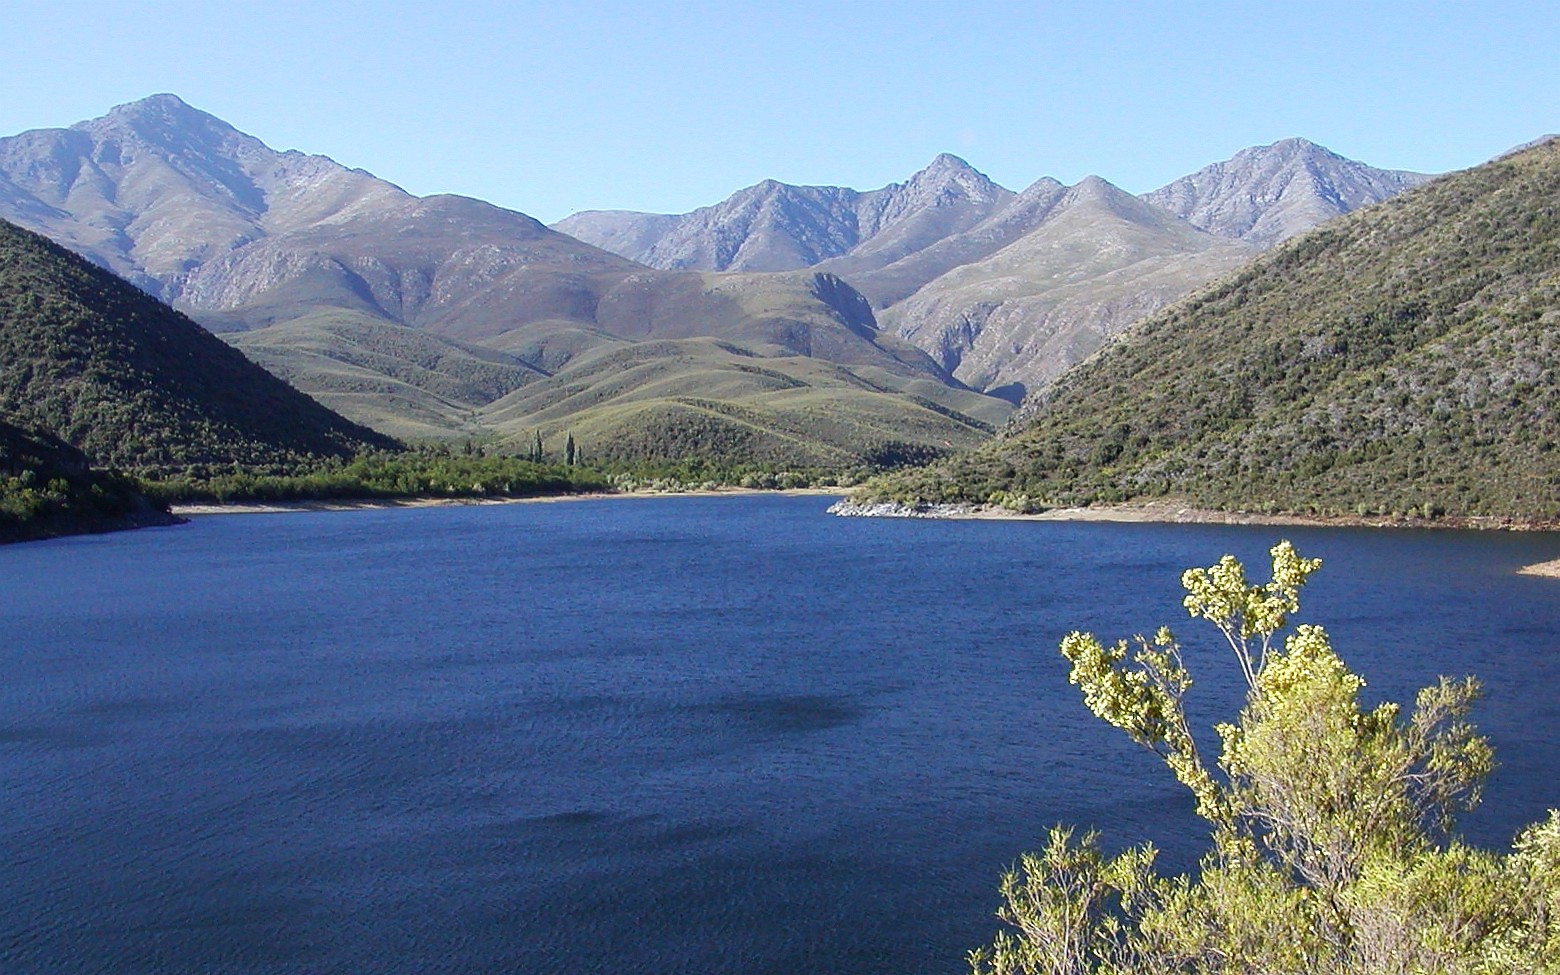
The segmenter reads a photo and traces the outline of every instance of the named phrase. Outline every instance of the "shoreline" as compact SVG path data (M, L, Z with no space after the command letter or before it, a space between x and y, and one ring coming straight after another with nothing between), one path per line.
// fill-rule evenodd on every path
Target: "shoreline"
M1516 574L1555 579L1560 579L1560 559L1548 561L1524 566L1516 570Z
M1180 501L1160 499L1099 506L1055 508L1033 513L1021 513L993 506L945 505L928 504L912 507L892 502L861 504L844 499L832 512L847 517L895 517L966 520L1253 525L1332 527L1398 528L1439 530L1522 531L1549 532L1560 530L1560 521L1500 516L1447 516L1434 519L1382 516L1271 514L1203 508Z
M574 494L554 494L518 497L445 497L364 499L327 499L290 501L175 504L168 509L175 517L222 515L371 510L387 509L549 503L617 499L742 496L754 495L841 496L848 488L802 488L792 489L722 488L674 492L640 491L612 492L585 492Z

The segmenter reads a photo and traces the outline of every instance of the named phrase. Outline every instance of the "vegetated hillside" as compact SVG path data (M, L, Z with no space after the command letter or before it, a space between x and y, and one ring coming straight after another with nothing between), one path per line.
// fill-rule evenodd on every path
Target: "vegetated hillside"
M170 524L177 520L144 497L130 478L114 473L92 470L86 456L56 438L26 431L0 420L0 544L76 533L108 530L136 525Z
M486 408L483 419L504 436L503 445L522 450L539 432L552 450L571 435L588 459L675 461L695 456L734 466L746 463L832 468L919 462L987 440L1007 413L992 399L902 371L865 367L848 368L822 359L796 355L757 356L747 348L708 338L687 338L606 346L579 356L548 381L527 385Z
M309 394L356 420L400 437L509 440L517 415L508 397L525 386L551 386L576 358L645 342L636 359L670 348L664 341L706 338L758 359L811 358L861 374L851 387L876 386L879 395L858 425L872 436L830 440L830 426L798 427L788 440L795 457L879 455L877 425L899 426L919 450L969 446L1008 405L969 392L920 350L880 331L868 302L837 277L810 271L782 275L656 271L548 229L525 215L459 196L412 197L391 184L317 156L278 152L168 94L116 108L102 119L0 139L0 210L155 291ZM926 381L940 385L975 414L924 434L929 414L921 399L896 388ZM859 204L851 220L913 227L917 194L909 187ZM652 442L663 425L650 422L636 430L613 427L616 443L641 443L657 457L671 446ZM662 366L689 365L688 386L705 366L678 354ZM759 390L724 382L721 387L740 399ZM543 395L585 407L600 404L582 397ZM549 412L534 425L567 424ZM893 381L880 383L865 373L888 373ZM956 172L937 185L961 185Z
M266 372L194 322L117 277L40 236L0 220L0 416L53 435L84 452L93 464L146 473L163 473L217 466L273 467L324 456L343 456L368 446L390 446L390 440L348 422Z
M309 391L311 396L334 411L402 439L442 439L455 433L478 439L491 432L480 422L479 413L485 406L519 388L546 379L548 374L510 353L444 338L360 312L326 307L269 328L226 334L224 338L274 375Z
M1295 239L1200 293L1144 321L1047 392L1020 431L962 458L878 484L871 493L906 500L1057 505L1171 496L1222 509L1560 517L1560 231L1560 140L1437 180Z

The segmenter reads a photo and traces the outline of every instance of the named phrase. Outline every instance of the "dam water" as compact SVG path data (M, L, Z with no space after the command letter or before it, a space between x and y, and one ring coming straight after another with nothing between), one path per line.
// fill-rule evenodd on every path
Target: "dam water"
M1240 701L1234 662L1180 607L1179 571L1234 552L1259 576L1268 546L1282 536L1325 563L1305 593L1301 620L1324 624L1373 699L1405 700L1439 674L1477 674L1487 689L1473 719L1493 741L1499 766L1464 834L1494 847L1560 802L1560 582L1515 575L1517 566L1560 556L1560 535L1255 527L858 520L827 517L828 498L761 496L623 500L197 518L191 525L7 547L0 560L0 971L35 973L775 973L956 973L994 930L998 875L1057 822L1101 829L1107 847L1154 840L1168 869L1191 866L1205 841L1186 799L1155 759L1085 712L1055 645L1072 628L1113 639L1170 624L1187 647L1198 723L1227 719Z

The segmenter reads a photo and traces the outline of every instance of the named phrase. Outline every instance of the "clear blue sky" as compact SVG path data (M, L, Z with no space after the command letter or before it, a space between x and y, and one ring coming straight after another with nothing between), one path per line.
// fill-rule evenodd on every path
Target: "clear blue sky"
M170 91L278 148L322 153L423 194L456 191L554 221L577 209L618 208L681 213L763 179L872 188L906 177L946 150L1015 190L1046 174L1070 183L1093 172L1133 192L1143 192L1248 146L1299 134L1374 166L1436 171L1466 167L1541 134L1560 131L1560 5L1547 0L1464 2L987 2L623 2L595 0L502 3L76 2L0 1L0 134L73 123L152 93Z

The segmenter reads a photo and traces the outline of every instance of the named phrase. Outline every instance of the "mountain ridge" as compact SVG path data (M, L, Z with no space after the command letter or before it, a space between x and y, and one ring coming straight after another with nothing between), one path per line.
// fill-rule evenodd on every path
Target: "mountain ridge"
M1290 138L1265 146L1252 147L1145 194L1141 198L1171 211L1204 231L1269 247L1320 223L1428 181L1433 176L1406 171L1376 169L1348 159L1303 138Z
M650 247L681 271L651 268L546 227L524 214L459 196L416 197L374 175L297 151L280 152L170 95L158 95L75 125L0 139L0 213L33 225L173 303L317 396L398 436L496 437L484 399L555 381L575 357L632 343L711 338L691 347L728 389L731 372L719 343L736 344L759 356L815 356L896 376L890 387L934 380L984 424L998 406L960 398L973 388L1015 401L1048 383L1131 321L1223 271L1247 252L1095 177L1070 188L1044 177L1018 194L1000 186L955 155L941 154L905 181L868 191L764 182L686 215L628 215L614 246ZM904 422L914 428L923 405L910 396ZM952 430L936 441L965 445L966 433ZM803 371L831 384L841 378L828 370ZM490 349L499 359L473 358L472 345Z
M943 152L905 181L868 191L832 186L799 186L768 179L738 191L720 203L681 214L646 214L629 211L581 211L552 224L552 228L652 267L668 270L746 271L778 271L805 268L857 249L904 221L920 218L929 210L938 210L958 226L985 215L1012 195L958 157ZM903 236L913 235L913 229L896 227Z
M959 157L943 154L908 181L865 193L840 187L793 187L769 179L718 204L675 216L620 211L577 214L552 226L651 265L671 260L680 266L717 267L709 241L718 240L733 254L749 247L837 273L868 297L887 329L916 344L967 385L1015 400L1051 381L1132 321L1233 267L1241 259L1341 213L1381 200L1430 178L1421 174L1374 169L1300 138L1248 149L1135 199L1096 175L1069 187L1044 176L1016 195L992 182ZM1012 256L996 256L1008 246L1033 257L1077 246L1081 229L1053 241L1055 209L1076 204L1084 196L1096 202L1098 256L1109 251L1111 237L1128 223L1157 235L1158 267L1122 254L1087 284L1057 281L1045 273L1011 274ZM823 249L798 244L817 224L803 210L805 201L821 199L858 205L875 194L893 194L906 215L886 231L858 222L855 234L836 232ZM734 215L760 191L769 209L761 228ZM949 186L961 186L978 206L934 206ZM1190 260L1187 241L1201 239L1202 260Z

